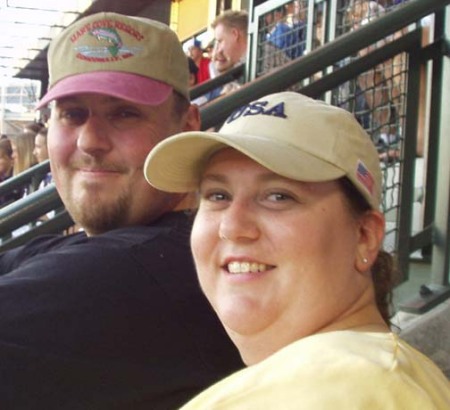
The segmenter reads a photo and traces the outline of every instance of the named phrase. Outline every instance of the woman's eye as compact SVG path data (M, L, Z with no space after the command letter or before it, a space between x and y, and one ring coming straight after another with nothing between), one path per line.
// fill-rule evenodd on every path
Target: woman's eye
M215 202L224 201L228 199L229 197L228 195L222 192L210 192L203 196L203 198L207 199L207 200Z
M283 193L275 192L277 193L270 193L267 197L268 200L275 202L279 202L291 200L294 198L290 195Z

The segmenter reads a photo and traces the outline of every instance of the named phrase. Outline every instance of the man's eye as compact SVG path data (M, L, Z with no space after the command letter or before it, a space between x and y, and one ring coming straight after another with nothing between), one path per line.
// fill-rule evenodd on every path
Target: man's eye
M81 108L68 108L61 111L59 115L60 120L69 125L80 125L86 122L89 116L89 110Z
M136 125L143 116L139 111L132 109L125 108L127 109L118 109L113 111L107 115L107 118L110 122L112 126L120 130L124 130Z
M108 115L109 118L114 119L128 119L139 118L141 115L138 111L129 109L121 109L114 111Z

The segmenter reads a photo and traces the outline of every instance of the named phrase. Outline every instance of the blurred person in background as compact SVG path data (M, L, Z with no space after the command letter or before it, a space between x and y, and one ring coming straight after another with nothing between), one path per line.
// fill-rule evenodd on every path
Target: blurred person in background
M5 181L9 179L13 174L13 169L14 161L12 155L12 148L11 143L7 136L2 137L0 140L0 183ZM4 195L0 196L0 207L10 203L20 198L22 194L20 190L15 189L9 193Z
M188 57L189 71L190 75L189 76L189 87L191 88L196 86L197 84L197 78L196 76L199 70L193 59L190 57ZM207 97L205 95L201 95L190 102L195 105L200 106L204 104L208 101Z
M197 66L192 58L188 56L189 74L189 87L191 88L197 85L197 74L199 70Z
M245 11L238 11L228 10L216 17L216 19L210 24L214 31L214 46L212 60L218 76L239 65L245 63L247 54L248 36L248 13ZM236 80L228 83L211 91L207 96L209 101L240 88L241 84Z
M11 177L13 172L13 167L14 161L12 155L12 148L10 140L6 137L0 139L0 183Z
M197 82L195 83L199 84L210 79L210 75L209 66L211 60L203 55L203 51L201 43L199 40L195 39L192 44L189 48L189 56L195 63L198 69L196 76Z
M36 135L34 141L34 147L33 154L35 157L38 163L40 163L49 159L48 149L47 144L47 135L48 131L45 127L41 129L40 129L38 133Z
M35 141L33 153L38 163L41 163L48 160L49 158L47 139L48 130L45 126L38 131L35 137ZM43 188L52 182L51 172L48 172L41 181L39 185L39 189Z
M14 165L13 175L15 176L26 170L37 163L36 159L33 153L34 149L35 139L35 134L28 132L24 132L22 133L10 136L13 155Z
M248 35L248 13L245 11L238 11L228 10L217 17L211 24L214 31L215 43L213 55L214 55L214 63L219 75L240 64L245 63L247 51Z

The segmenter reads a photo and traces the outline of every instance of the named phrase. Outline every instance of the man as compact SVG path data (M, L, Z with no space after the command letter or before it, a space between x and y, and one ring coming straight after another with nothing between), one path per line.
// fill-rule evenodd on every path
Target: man
M197 392L240 367L241 361L198 287L189 249L190 215L183 210L189 197L164 193L148 187L142 172L145 157L157 142L176 132L199 129L198 108L189 104L187 61L176 35L165 25L148 19L130 17L112 13L99 13L80 20L62 32L51 44L49 50L50 89L38 105L53 104L48 135L48 144L52 175L63 202L77 224L84 228L84 232L69 236L49 236L36 239L25 246L0 255L0 342L0 409L176 409Z
M215 42L214 57L214 64L219 74L223 73L237 65L245 62L247 50L248 14L244 11L236 11L228 10L216 18L211 25L214 31Z
M210 70L209 72L210 59L203 56L203 51L200 40L194 40L192 44L189 48L189 55L195 63L198 69L196 75L196 84L199 84L210 79Z
M227 10L213 21L211 25L214 31L215 43L213 54L213 63L218 76L224 73L237 65L245 63L247 51L248 15L246 11L239 11ZM239 88L240 85L238 81L233 81L221 87L218 87L209 93L208 100L216 99L219 96L224 95Z

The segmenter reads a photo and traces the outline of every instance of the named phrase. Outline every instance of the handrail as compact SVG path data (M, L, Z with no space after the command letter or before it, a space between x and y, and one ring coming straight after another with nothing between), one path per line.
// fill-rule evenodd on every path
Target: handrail
M30 194L25 197L10 204L1 209L0 210L0 236L8 234L14 230L30 222L55 209L63 207L63 204L54 184L49 185Z
M73 220L69 214L66 210L62 209L61 211L56 213L53 217L45 221L38 225L32 227L26 232L17 237L13 237L9 239L2 242L0 246L0 251L2 252L23 245L32 239L38 236L48 234L53 234L56 232L62 232L66 229L74 224Z
M25 185L30 183L31 181L37 177L42 177L46 175L50 170L50 165L48 160L33 166L17 175L8 179L0 184L0 196L1 196L10 192L17 188L20 188Z
M216 88L238 79L244 75L245 69L245 64L241 64L235 67L234 67L223 74L214 78L204 82L194 87L190 91L190 96L191 100L206 94Z

